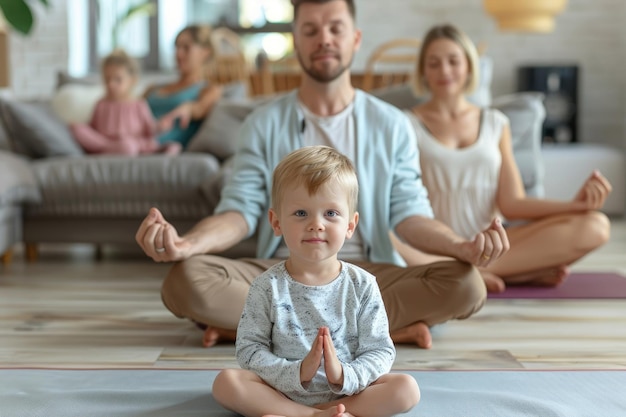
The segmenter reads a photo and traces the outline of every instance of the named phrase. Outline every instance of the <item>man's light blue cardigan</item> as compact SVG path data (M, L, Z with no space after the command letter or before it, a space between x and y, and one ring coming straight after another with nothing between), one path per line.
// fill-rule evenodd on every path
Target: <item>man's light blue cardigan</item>
M356 152L355 166L359 182L359 228L369 261L406 265L398 253L394 250L388 234L400 222L413 215L418 215L433 218L433 213L421 176L416 138L409 121L400 110L360 90L356 90L354 105ZM243 215L248 225L250 237L258 228L257 258L271 258L279 245L281 238L275 236L267 218L271 202L271 189L273 169L287 154L303 146L302 130L303 126L303 117L297 103L297 89L257 109L246 119L241 129L231 177L222 192L220 201L214 213L237 211Z

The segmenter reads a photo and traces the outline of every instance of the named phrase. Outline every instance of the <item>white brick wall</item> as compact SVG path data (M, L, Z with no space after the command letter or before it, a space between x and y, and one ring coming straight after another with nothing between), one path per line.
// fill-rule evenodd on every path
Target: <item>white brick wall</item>
M10 42L11 78L11 91L14 96L25 98L41 98L50 97L56 84L56 75L58 71L67 69L68 59L67 0L51 0L48 8L43 7L39 2L28 2L33 6L35 14L35 25L30 35L26 37L19 34L11 34Z
M370 0L357 0L357 23L363 30L363 43L353 65L354 70L362 69L367 56L379 43L397 37L410 36L421 37L431 25L446 22L454 23L468 33L473 40L487 42L487 53L493 57L495 67L493 85L494 96L514 91L516 84L516 67L530 63L576 62L581 66L579 135L582 141L624 146L626 142L626 79L624 72L626 61L626 4L623 0L569 0L566 10L557 17L555 32L548 34L499 33L494 19L484 11L481 0ZM37 9L36 28L30 37L24 38L14 34L10 41L13 94L20 97L48 97L54 89L56 72L67 69L68 55L67 12L66 0L52 0L50 9L45 10L34 1Z

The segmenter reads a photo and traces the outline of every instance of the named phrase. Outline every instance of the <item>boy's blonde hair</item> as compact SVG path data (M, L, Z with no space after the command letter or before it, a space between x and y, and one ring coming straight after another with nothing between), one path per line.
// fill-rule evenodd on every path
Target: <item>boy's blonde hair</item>
M350 214L356 213L358 201L358 181L353 164L347 157L333 148L326 146L309 146L298 149L286 156L276 167L273 174L272 193L272 208L279 213L281 202L285 196L285 190L288 186L303 185L307 188L310 195L315 194L320 187L332 181L337 181L346 192Z
M140 69L139 68L139 64L137 60L126 53L124 49L119 48L114 50L102 60L101 67L102 73L106 67L113 66L117 66L125 68L132 77L138 77Z
M468 36L455 26L448 24L436 26L428 31L423 41L418 58L416 73L413 85L414 90L418 94L422 94L428 92L428 87L424 77L424 73L426 54L429 46L435 41L441 39L448 39L460 46L463 51L468 62L469 72L469 78L465 90L466 93L471 93L478 87L480 74L479 73L479 59L477 50L474 44Z

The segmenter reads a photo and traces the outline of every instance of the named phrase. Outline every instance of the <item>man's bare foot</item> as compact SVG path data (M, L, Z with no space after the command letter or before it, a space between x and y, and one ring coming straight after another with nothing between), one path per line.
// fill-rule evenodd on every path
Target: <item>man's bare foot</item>
M490 293L500 293L504 291L506 287L504 280L498 276L490 272L485 271L481 269L481 274L487 290Z
M552 267L526 273L503 277L507 285L519 285L538 286L555 287L563 283L570 273L570 268L566 265L559 265L561 266Z
M204 332L202 341L203 347L211 347L215 345L220 342L227 341L235 341L236 337L236 331L217 328L215 327L207 326Z
M398 330L391 333L391 337L394 343L415 344L420 348L429 349L432 345L432 337L428 326L423 322L418 322Z

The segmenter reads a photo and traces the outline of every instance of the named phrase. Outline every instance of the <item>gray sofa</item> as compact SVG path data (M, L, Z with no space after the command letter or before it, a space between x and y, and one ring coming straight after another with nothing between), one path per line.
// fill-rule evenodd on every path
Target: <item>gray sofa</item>
M199 219L212 213L216 198L203 198L203 189L209 189L220 168L220 161L212 154L186 153L176 157L153 155L136 158L117 156L85 155L73 141L67 127L41 104L4 99L0 103L0 120L9 150L0 151L0 220L0 253L6 263L9 258L7 250L20 240L28 244L27 257L35 257L34 244L46 242L113 244L132 243L139 223L151 207L158 207L178 229L185 231Z
M0 254L8 254L13 245L21 241L27 244L27 255L34 259L36 244L46 242L109 244L134 244L134 234L150 207L158 207L182 234L203 217L211 214L219 199L220 189L229 171L229 162L235 150L238 127L252 110L270 98L256 99L221 99L190 144L187 152L175 157L156 155L138 157L85 155L72 140L66 125L42 105L7 99L0 100L0 129L5 130L11 150L0 151ZM542 194L542 171L540 152L540 128L545 115L541 96L535 93L520 93L494 100L492 104L510 117L515 155L528 193L538 196ZM406 85L382 90L374 93L380 98L401 108L410 107L418 101ZM226 252L228 256L254 256L254 242L249 240Z
M38 204L41 200L38 186L28 161L5 150L0 150L0 250L1 260L3 264L9 263L11 259L11 247L22 240L22 217L23 207L28 204Z

